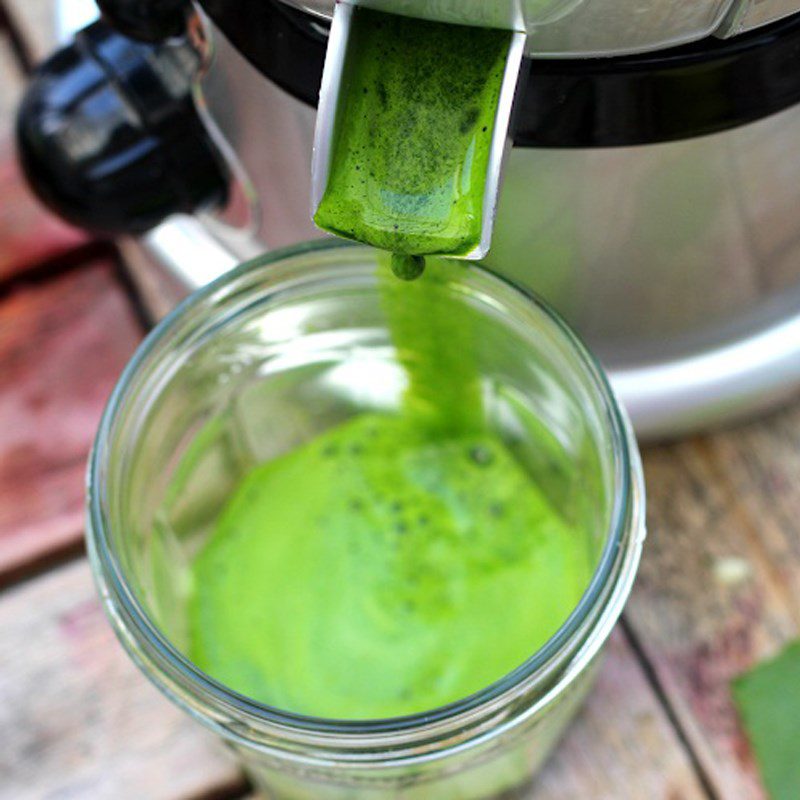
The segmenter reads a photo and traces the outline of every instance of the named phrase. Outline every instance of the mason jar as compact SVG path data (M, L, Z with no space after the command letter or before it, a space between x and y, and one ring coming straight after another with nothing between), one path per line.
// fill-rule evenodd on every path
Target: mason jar
M585 543L594 571L577 606L545 645L500 680L449 705L402 718L352 721L314 718L256 702L204 673L188 656L186 606L191 587L190 566L235 487L252 468L365 411L392 413L401 406L406 377L388 331L375 250L338 242L319 242L274 252L241 267L192 295L150 334L124 372L108 404L94 446L88 473L88 545L94 573L107 612L124 647L146 676L174 702L229 744L256 785L269 796L289 800L399 799L474 800L490 797L528 781L551 751L589 689L605 643L629 593L644 540L644 489L639 455L631 430L600 367L565 324L535 296L481 267L461 265L436 285L438 309L457 309L468 327L469 354L480 377L487 425L499 436Z

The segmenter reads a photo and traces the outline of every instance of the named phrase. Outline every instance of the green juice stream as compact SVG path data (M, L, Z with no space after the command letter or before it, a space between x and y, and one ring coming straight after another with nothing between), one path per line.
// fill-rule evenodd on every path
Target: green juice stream
M366 413L251 471L229 501L210 539L193 562L190 608L190 657L209 674L247 696L295 713L343 719L375 719L431 710L482 689L520 665L556 631L576 605L589 580L591 568L585 533L570 526L486 422L469 317L439 286L459 264L436 263L418 282L404 283L391 279L388 254L382 265L382 299L396 351L408 377L408 389L397 415ZM316 220L325 227L398 254L466 253L479 237L483 178L508 33L409 21L359 10L345 102L348 149L336 149L330 185ZM441 46L454 34L457 46L440 60ZM414 60L396 46L414 41Z

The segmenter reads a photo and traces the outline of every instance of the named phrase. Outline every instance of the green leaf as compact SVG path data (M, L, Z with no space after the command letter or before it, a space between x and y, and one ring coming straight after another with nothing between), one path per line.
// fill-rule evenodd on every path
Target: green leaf
M764 783L772 800L797 800L800 796L800 640L790 645L774 659L764 662L735 680L732 685L734 699L756 757Z

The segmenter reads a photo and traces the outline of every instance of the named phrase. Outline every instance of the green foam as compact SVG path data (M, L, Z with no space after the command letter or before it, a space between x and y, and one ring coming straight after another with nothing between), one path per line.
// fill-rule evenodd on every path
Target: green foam
M294 712L336 718L381 718L429 710L464 697L492 683L523 662L553 634L575 606L588 581L589 569L584 536L567 526L500 441L489 434L433 439L402 417L363 415L252 472L232 498L209 544L195 561L191 622L192 658L212 675L247 696Z
M467 255L480 244L486 179L496 112L512 34L507 31L430 22L358 8L354 11L343 72L341 96L333 133L331 168L325 192L314 218L317 225L330 232L389 251L410 255Z

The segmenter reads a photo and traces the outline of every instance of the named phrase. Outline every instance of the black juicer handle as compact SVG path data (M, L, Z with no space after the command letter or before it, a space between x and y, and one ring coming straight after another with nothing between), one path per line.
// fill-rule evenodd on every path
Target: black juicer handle
M101 20L77 34L72 44L56 53L36 71L19 110L17 129L19 153L23 168L34 191L53 211L74 224L104 234L143 233L176 212L189 213L224 205L228 195L228 172L197 111L192 92L200 58L185 39L152 44L127 38Z
M96 0L97 4L105 17L115 29L128 36L142 41L159 42L171 37L181 36L185 32L187 14L190 7L190 0Z

